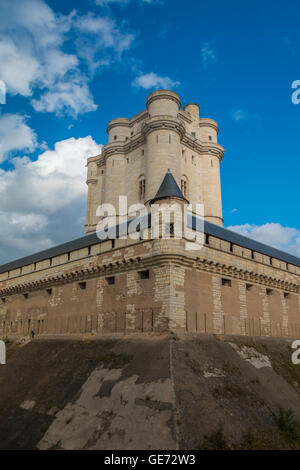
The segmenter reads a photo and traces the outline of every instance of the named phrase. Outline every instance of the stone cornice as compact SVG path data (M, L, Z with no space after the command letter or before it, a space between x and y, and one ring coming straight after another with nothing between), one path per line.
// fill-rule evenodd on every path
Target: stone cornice
M185 127L183 123L178 118L174 118L170 116L158 116L160 117L155 117L148 120L143 124L141 132L145 136L154 131L163 129L167 129L175 131L179 134L182 140L185 133Z
M97 178L88 178L86 181L87 184L97 184L98 180Z
M231 265L219 263L203 258L197 257L195 258L176 253L163 253L146 257L133 257L120 259L110 263L100 263L100 256L86 267L82 269L75 269L63 273L35 281L18 283L0 290L0 297L29 292L74 282L117 274L131 270L155 267L167 264L186 267L216 274L218 275L241 280L298 294L300 294L300 286L296 283L286 281L252 271L240 269Z
M116 154L122 154L124 155L137 148L144 143L145 140L143 135L141 134L137 134L134 138L130 138L125 141L121 142L113 142L108 144L104 146L102 151L102 155L105 160L109 157Z
M186 134L185 134L182 140L182 143L191 149L201 154L205 154L209 153L210 154L218 157L220 162L221 162L224 156L224 152L225 152L224 148L219 144L217 144L210 142L208 143L202 142L197 139Z

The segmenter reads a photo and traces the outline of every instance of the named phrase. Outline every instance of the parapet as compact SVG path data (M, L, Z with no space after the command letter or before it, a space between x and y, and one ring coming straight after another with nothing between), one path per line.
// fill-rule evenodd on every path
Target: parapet
M179 95L171 90L156 90L149 95L147 101L147 109L150 117L166 115L167 116L172 116L177 117L181 104Z
M196 103L190 103L184 106L184 111L190 116L193 121L198 121L199 119L200 106Z
M125 141L127 137L128 139L130 136L130 120L126 118L117 118L112 120L108 123L107 132L109 136L109 143L116 141Z

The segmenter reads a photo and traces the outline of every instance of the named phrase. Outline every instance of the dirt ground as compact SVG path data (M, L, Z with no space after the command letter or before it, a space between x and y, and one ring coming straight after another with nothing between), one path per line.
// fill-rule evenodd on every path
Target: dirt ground
M292 365L292 340L270 338L224 337L205 334L177 336L172 334L159 336L144 335L123 337L81 338L39 338L19 344L7 341L7 364L0 366L0 449L154 449L186 450L205 449L300 449L300 365Z

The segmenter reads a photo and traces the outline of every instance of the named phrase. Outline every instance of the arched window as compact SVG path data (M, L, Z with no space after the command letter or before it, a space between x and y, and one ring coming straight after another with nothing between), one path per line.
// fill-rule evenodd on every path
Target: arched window
M187 178L184 176L182 176L181 179L181 191L184 197L187 197L188 188L187 187Z
M139 182L139 200L143 200L145 198L146 188L146 181L144 177L140 177Z

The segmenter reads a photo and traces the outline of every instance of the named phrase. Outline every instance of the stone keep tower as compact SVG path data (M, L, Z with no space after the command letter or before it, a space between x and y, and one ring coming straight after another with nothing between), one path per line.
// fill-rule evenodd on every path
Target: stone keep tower
M87 159L88 174L87 178L88 194L86 225L86 232L96 231L98 219L96 212L98 205L109 202L118 208L118 199L120 195L128 197L128 207L132 204L139 202L147 204L154 198L166 173L169 168L183 194L191 204L204 203L204 215L206 220L218 225L223 225L221 197L220 166L224 153L223 147L217 143L218 125L214 120L199 117L200 106L194 103L188 104L182 110L179 96L175 92L168 90L157 90L148 96L146 109L131 119L117 118L109 122L107 130L109 138L100 155Z

